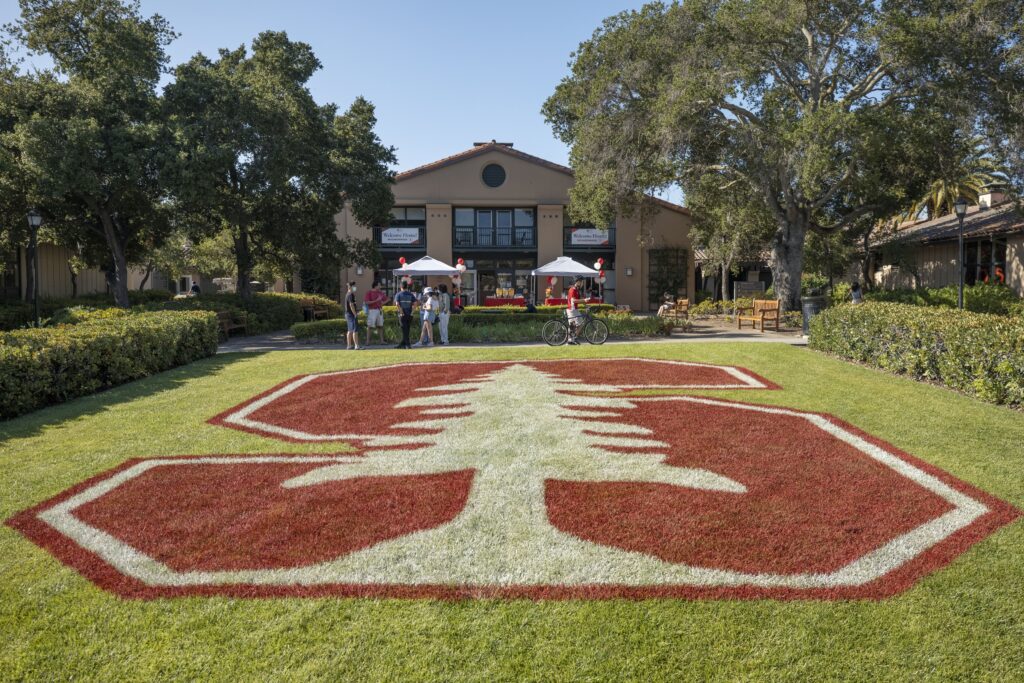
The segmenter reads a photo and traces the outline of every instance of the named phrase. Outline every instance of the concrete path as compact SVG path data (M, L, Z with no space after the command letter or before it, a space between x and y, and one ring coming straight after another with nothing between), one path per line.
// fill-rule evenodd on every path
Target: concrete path
M647 344L743 342L763 343L767 342L782 343L798 346L806 346L807 342L798 331L784 330L778 333L770 331L763 333L747 329L741 330L717 321L697 321L691 331L677 332L668 337L625 339L609 339L606 345L641 343ZM263 335L233 338L219 346L218 353L256 352L273 351L345 350L345 343L299 342L286 330ZM533 342L480 344L476 343L450 344L450 348L518 347L546 346L542 341ZM384 346L375 345L368 348L367 351L384 348L394 348L390 345Z

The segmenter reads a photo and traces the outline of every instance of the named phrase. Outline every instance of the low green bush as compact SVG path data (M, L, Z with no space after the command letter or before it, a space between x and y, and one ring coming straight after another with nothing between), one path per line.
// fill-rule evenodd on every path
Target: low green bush
M0 333L0 419L7 419L52 404L58 403L160 372L216 353L218 338L217 317L209 312L179 312L161 311L85 319L77 324Z
M327 309L329 317L336 318L342 315L341 305L327 297L311 294L267 293L254 293L252 299L246 300L236 294L205 294L194 297L180 298L165 302L146 306L146 310L186 310L229 311L237 320L243 312L248 322L248 334L258 334L290 328L293 323L304 321L303 305L308 301Z
M1001 315L1012 314L1020 315L1024 309L1024 301L1009 287L1002 285L980 283L964 288L964 308L972 312L997 314ZM873 290L865 293L865 300L874 301L952 308L958 308L958 288L955 284L941 288L898 289L894 290Z
M998 404L1024 405L1024 318L894 303L873 302L860 305L842 305L826 309L811 321L810 348L918 379L938 382L958 391Z

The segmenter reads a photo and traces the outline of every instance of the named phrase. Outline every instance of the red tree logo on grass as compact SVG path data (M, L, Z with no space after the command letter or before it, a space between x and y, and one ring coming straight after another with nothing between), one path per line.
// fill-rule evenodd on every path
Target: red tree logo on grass
M719 388L767 389L775 386L743 369L663 361L606 360L417 364L298 377L212 420L216 423L293 441L347 441L360 450L346 455L212 456L139 460L84 484L15 518L11 523L102 585L130 596L220 593L240 595L493 595L545 597L676 596L881 597L902 590L1018 514L1013 508L829 416L678 394L680 390Z

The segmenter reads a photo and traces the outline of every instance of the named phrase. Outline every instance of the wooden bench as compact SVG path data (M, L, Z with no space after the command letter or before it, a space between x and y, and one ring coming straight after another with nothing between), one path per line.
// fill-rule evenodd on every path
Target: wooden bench
M329 317L329 310L327 306L316 303L314 300L306 299L301 302L306 317L310 320L316 320Z
M686 298L676 299L674 307L667 312L665 317L669 318L673 318L677 320L684 320L688 319L689 312L689 300Z
M736 313L738 329L742 329L744 320L752 322L752 328L756 328L760 323L760 330L763 334L765 327L765 322L774 323L774 330L779 332L780 312L780 303L776 300L754 300L751 307L740 307L736 309Z
M245 313L239 313L237 321L233 314L229 311L218 311L217 317L221 332L226 340L230 337L231 332L237 330L242 330L244 335L248 335L247 317Z

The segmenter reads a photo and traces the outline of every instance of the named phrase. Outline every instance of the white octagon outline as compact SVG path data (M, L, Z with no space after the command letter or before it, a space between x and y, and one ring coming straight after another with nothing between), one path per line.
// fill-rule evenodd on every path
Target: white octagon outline
M587 586L732 588L750 586L765 589L828 589L857 587L886 576L990 512L987 506L900 457L842 427L824 416L785 408L751 405L698 397L672 396L668 397L630 397L628 401L680 401L801 418L952 504L953 509L895 538L833 572L784 574L742 572L666 562L644 553L617 550L633 561L628 574L616 574L613 568L585 567L579 576L565 576L561 582L541 581L512 584L520 587L537 586L583 587ZM141 461L36 514L39 519L124 574L152 587L218 586L239 585L266 586L308 586L338 584L405 587L412 585L436 585L436 579L384 581L378 576L367 576L344 566L347 559L366 551L351 552L335 560L293 568L228 571L196 571L178 572L149 557L124 542L74 516L74 509L98 498L155 467L176 465L298 462L323 464L352 462L351 456L259 456L164 458ZM479 587L494 588L494 583L482 583ZM651 581L652 570L658 579Z

